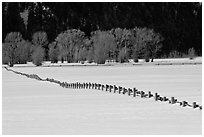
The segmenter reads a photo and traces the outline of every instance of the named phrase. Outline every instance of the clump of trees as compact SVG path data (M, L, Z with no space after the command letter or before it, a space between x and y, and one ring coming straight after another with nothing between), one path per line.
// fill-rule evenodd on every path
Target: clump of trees
M21 33L17 32L12 32L7 35L3 44L3 63L12 66L19 63L26 63L31 60L36 66L41 66L44 60L48 60L53 63L57 63L60 59L62 62L67 61L68 63L73 62L79 62L84 63L84 61L93 62L100 64L104 64L108 60L114 60L121 63L127 62L132 58L134 62L138 62L138 59L142 58L147 62L152 61L158 57L162 48L164 38L157 31L156 33L153 29L136 27L132 29L127 29L117 28L105 31L98 30L91 33L91 36L86 36L84 32L78 29L69 29L58 34L55 40L49 43L48 38L46 32L40 31L33 34L32 38L32 42L26 41L22 37ZM195 51L192 47L188 51L188 55L192 60L195 56ZM175 56L179 53L172 51L170 57Z
M59 48L56 43L57 42L53 42L49 44L49 56L51 63L57 63L58 61L59 52Z
M32 59L33 65L34 63L37 67L38 66L42 65L42 63L45 57L45 49L48 45L47 35L46 32L38 31L39 32L35 32L33 35L32 40L33 47L32 45Z
M23 40L22 35L18 32L10 32L12 33L8 33L5 39L5 43L2 44L2 56L3 62L4 64L8 64L11 68L14 64L22 63L25 63L30 60L30 53L31 43L27 41Z
M189 49L188 52L189 57L191 60L194 59L195 55L196 57L195 50L193 47Z
M82 53L87 52L87 59L85 59L84 54L82 60L88 60L90 62L94 61L94 54L93 43L91 40L91 33L97 30L103 31L112 30L112 34L115 38L117 47L115 53L112 53L117 61L127 62L129 58L134 58L135 62L140 58L146 58L152 61L152 56L161 57L183 57L188 55L188 50L193 47L196 55L202 56L202 2L161 2L157 3L147 2L103 2L99 3L75 2L72 3L66 2L2 2L2 43L8 43L4 40L9 32L20 32L24 40L31 43L34 45L32 41L34 33L40 30L46 32L48 43L42 46L45 51L45 60L50 60L49 51L49 44L55 41L57 46L56 38L62 33L68 29L69 30L73 29L80 30L85 33L85 37L91 44L91 48L83 45L81 52L81 47L78 52L73 53L73 57L69 57L72 63L72 59L79 62ZM152 36L150 30L152 29L154 33L160 34L164 38L162 41L162 47L157 53L157 55L153 55L152 49L143 49L147 50L146 55L143 55L141 51L136 48L134 43L130 43L135 40L132 30L136 26L143 28L136 28L136 32L142 34L150 33L150 37ZM62 56L59 60L67 60L67 57ZM141 35L141 39L145 36ZM146 43L142 39L141 42ZM5 61L7 57L3 57ZM134 39L131 39L132 35ZM54 52L53 54L58 54Z
M21 33L17 32L10 32L12 33L8 33L5 39L5 43L2 44L2 52L3 58L2 56L3 62L4 64L8 64L11 68L14 64L25 64L29 61L31 61L36 65L38 66L41 65L43 60L45 56L44 50L44 46L48 43L46 37L46 33L44 32L38 32L34 33L32 42L26 41L23 39Z
M85 36L84 32L81 31L76 29L72 29L63 32L59 34L55 40L57 44L56 46L59 48L59 58L61 58L62 62L65 60L70 63L71 62L77 62L78 60L79 55L79 51L83 45L83 43Z
M91 40L93 41L94 53L94 59L96 63L100 64L104 64L107 59L111 59L112 57L112 60L114 56L113 53L115 52L116 48L116 43L114 38L112 34L111 34L107 31L96 31L92 33L92 37Z
M150 62L149 61L150 58L152 63L153 61L153 59L157 57L157 55L161 50L162 46L162 42L164 39L160 34L155 32L153 29L143 28L137 28L137 27L132 30L133 35L132 37L133 51L134 60L137 62L139 54L140 55L142 55L144 59L145 57L146 62Z
M163 38L159 33L155 33L153 29L143 28L137 28L137 27L133 29L126 29L118 28L105 31L98 30L91 33L91 35L89 38L85 36L84 32L74 29L68 30L63 32L58 35L54 42L50 44L49 54L51 60L55 59L57 63L57 59L62 59L62 63L65 59L68 62L76 62L88 60L89 63L93 61L99 64L104 64L106 60L114 60L121 63L128 62L128 60L134 58L134 61L137 62L139 58L147 58L147 59L151 58L152 60L157 57L157 53L161 50Z
M105 31L114 37L116 45L116 49L113 51L109 51L109 55L104 58L111 58L119 62L128 62L129 59L133 59L136 63L139 58L143 58L147 61L153 61L153 59L158 57L162 58L175 57L186 57L193 58L189 55L202 55L202 2L162 2L158 3L140 2L130 2L132 3L116 2L88 3L81 2L79 3L59 2L61 3L53 2L2 2L2 36L3 62L12 66L17 63L23 63L27 61L32 61L32 55L35 47L40 45L44 51L44 55L43 60L52 60L52 62L57 62L58 60L72 62L82 62L86 60L89 62L96 62L96 49L92 37L94 31ZM16 54L22 50L17 50L17 47L27 51L28 50L26 45L31 46L31 51L28 52L29 56L22 57L21 54ZM22 43L18 41L12 42L7 40L12 38L7 35L12 33L21 39ZM70 47L68 52L62 48L64 42L68 44L64 45ZM75 37L80 43L74 44ZM83 35L78 37L78 33L83 33ZM74 45L80 45L76 49ZM18 33L20 34L14 34L14 32ZM188 50L192 48L195 50ZM139 28L134 26L140 26ZM71 47L73 44L74 48ZM60 36L61 34L65 36Z
M41 47L39 46L35 48L32 54L32 60L33 64L35 64L37 66L43 65L42 64L45 54L44 53L44 49Z
M113 35L116 41L116 45L117 47L115 53L115 58L118 63L118 61L122 63L124 62L127 62L128 60L128 52L130 48L130 38L132 35L131 30L126 29L116 28L117 29L112 29L111 32Z
M29 61L31 61L31 49L32 43L28 41L22 40L19 44L18 48L16 50L16 55L15 53L16 57L16 62L20 64L25 64Z

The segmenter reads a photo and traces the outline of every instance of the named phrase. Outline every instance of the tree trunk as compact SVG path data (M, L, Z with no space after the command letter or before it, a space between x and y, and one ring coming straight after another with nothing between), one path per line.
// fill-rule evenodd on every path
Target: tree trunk
M61 63L64 63L64 60L62 56L61 59Z
M9 66L12 67L13 67L14 64L10 62Z
M9 64L10 67L13 67L14 63L13 59L14 60L11 56L11 58Z

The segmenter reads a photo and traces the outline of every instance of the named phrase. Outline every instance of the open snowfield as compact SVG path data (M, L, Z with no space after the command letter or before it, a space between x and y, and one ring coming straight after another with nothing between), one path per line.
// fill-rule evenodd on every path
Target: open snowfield
M48 82L42 82L9 72L2 68L2 102L2 126L3 134L118 134L151 134L202 134L202 111L200 110L187 107L184 108L178 105L172 105L166 102L156 102L153 98L149 99L145 99L137 97L135 98L125 95L90 89L91 90L79 89L68 89L60 87L59 85ZM158 92L160 95L169 97L174 96L180 101L186 100L190 103L196 101L200 106L202 103L202 65L161 65L147 66L87 66L47 67L12 67L13 70L29 74L36 74L43 78L53 78L57 80L69 82L92 82L106 84L113 84L130 88L136 87L140 90Z

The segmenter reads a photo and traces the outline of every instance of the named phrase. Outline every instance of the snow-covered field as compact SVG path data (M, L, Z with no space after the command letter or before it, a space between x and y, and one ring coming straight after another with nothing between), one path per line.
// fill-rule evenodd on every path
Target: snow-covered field
M106 63L99 66L122 66L141 65L180 65L189 64L187 65L194 64L202 64L202 57L197 57L192 60L191 60L188 58L172 58L158 59L154 59L154 62L145 62L145 60L143 59L139 59L139 62L135 63L131 58L128 63L122 63L110 62L106 61ZM89 63L86 61L85 60L84 64L80 63L68 63L65 60L63 64L61 61L58 61L58 63L52 63L49 61L44 61L42 64L42 66L46 67L51 66L56 66L54 67L61 66L97 66L97 64L95 63ZM35 65L31 62L26 63L28 64L16 64L13 66L18 67L35 67ZM6 66L8 65L4 65L2 66Z
M9 72L2 68L2 93L2 103L2 126L3 134L118 134L194 134L202 134L202 111L200 110L187 107L184 108L178 105L172 105L165 102L155 102L153 98L149 99L144 99L138 97L134 98L127 95L117 94L97 90L73 89L69 89L63 88L56 84L39 81ZM160 95L169 97L173 96L181 101L185 100L191 103L194 101L201 105L202 101L202 65L162 65L147 66L90 66L46 67L15 67L11 69L30 74L36 74L43 78L53 78L57 80L71 82L92 82L106 84L113 84L130 88L136 87L140 90L158 92Z

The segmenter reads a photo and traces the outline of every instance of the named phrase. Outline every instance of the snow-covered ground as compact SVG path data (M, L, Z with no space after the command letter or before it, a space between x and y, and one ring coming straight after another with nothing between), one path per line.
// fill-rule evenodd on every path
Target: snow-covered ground
M139 62L135 63L131 58L128 63L123 63L109 62L107 60L105 64L100 64L100 66L120 66L143 65L174 65L191 64L202 64L202 57L197 57L192 60L191 60L188 58L174 58L158 59L154 59L154 62L145 62L145 60L143 59L139 59ZM89 63L86 61L85 60L84 64L80 63L68 63L65 60L63 64L61 61L58 61L58 63L52 63L49 61L44 61L42 64L43 68L44 67L56 66L54 67L63 66L95 66L99 65L95 63ZM35 67L35 65L31 62L26 63L28 64L14 64L15 67ZM5 66L9 66L7 65L2 65Z
M155 102L153 98L149 99L145 99L137 97L135 98L125 95L111 93L97 90L73 89L68 89L60 87L59 85L48 82L42 82L9 72L2 68L2 87L3 96L2 113L2 123L3 134L202 134L202 111L200 110L187 107L184 108L178 105L173 105L162 102ZM185 100L190 103L194 101L201 105L202 101L202 65L159 65L145 66L86 66L64 67L15 67L11 69L30 74L36 74L43 78L53 78L57 80L71 82L92 82L106 84L113 84L131 88L135 87L140 90L158 92L160 95L169 97L173 96L181 101Z

